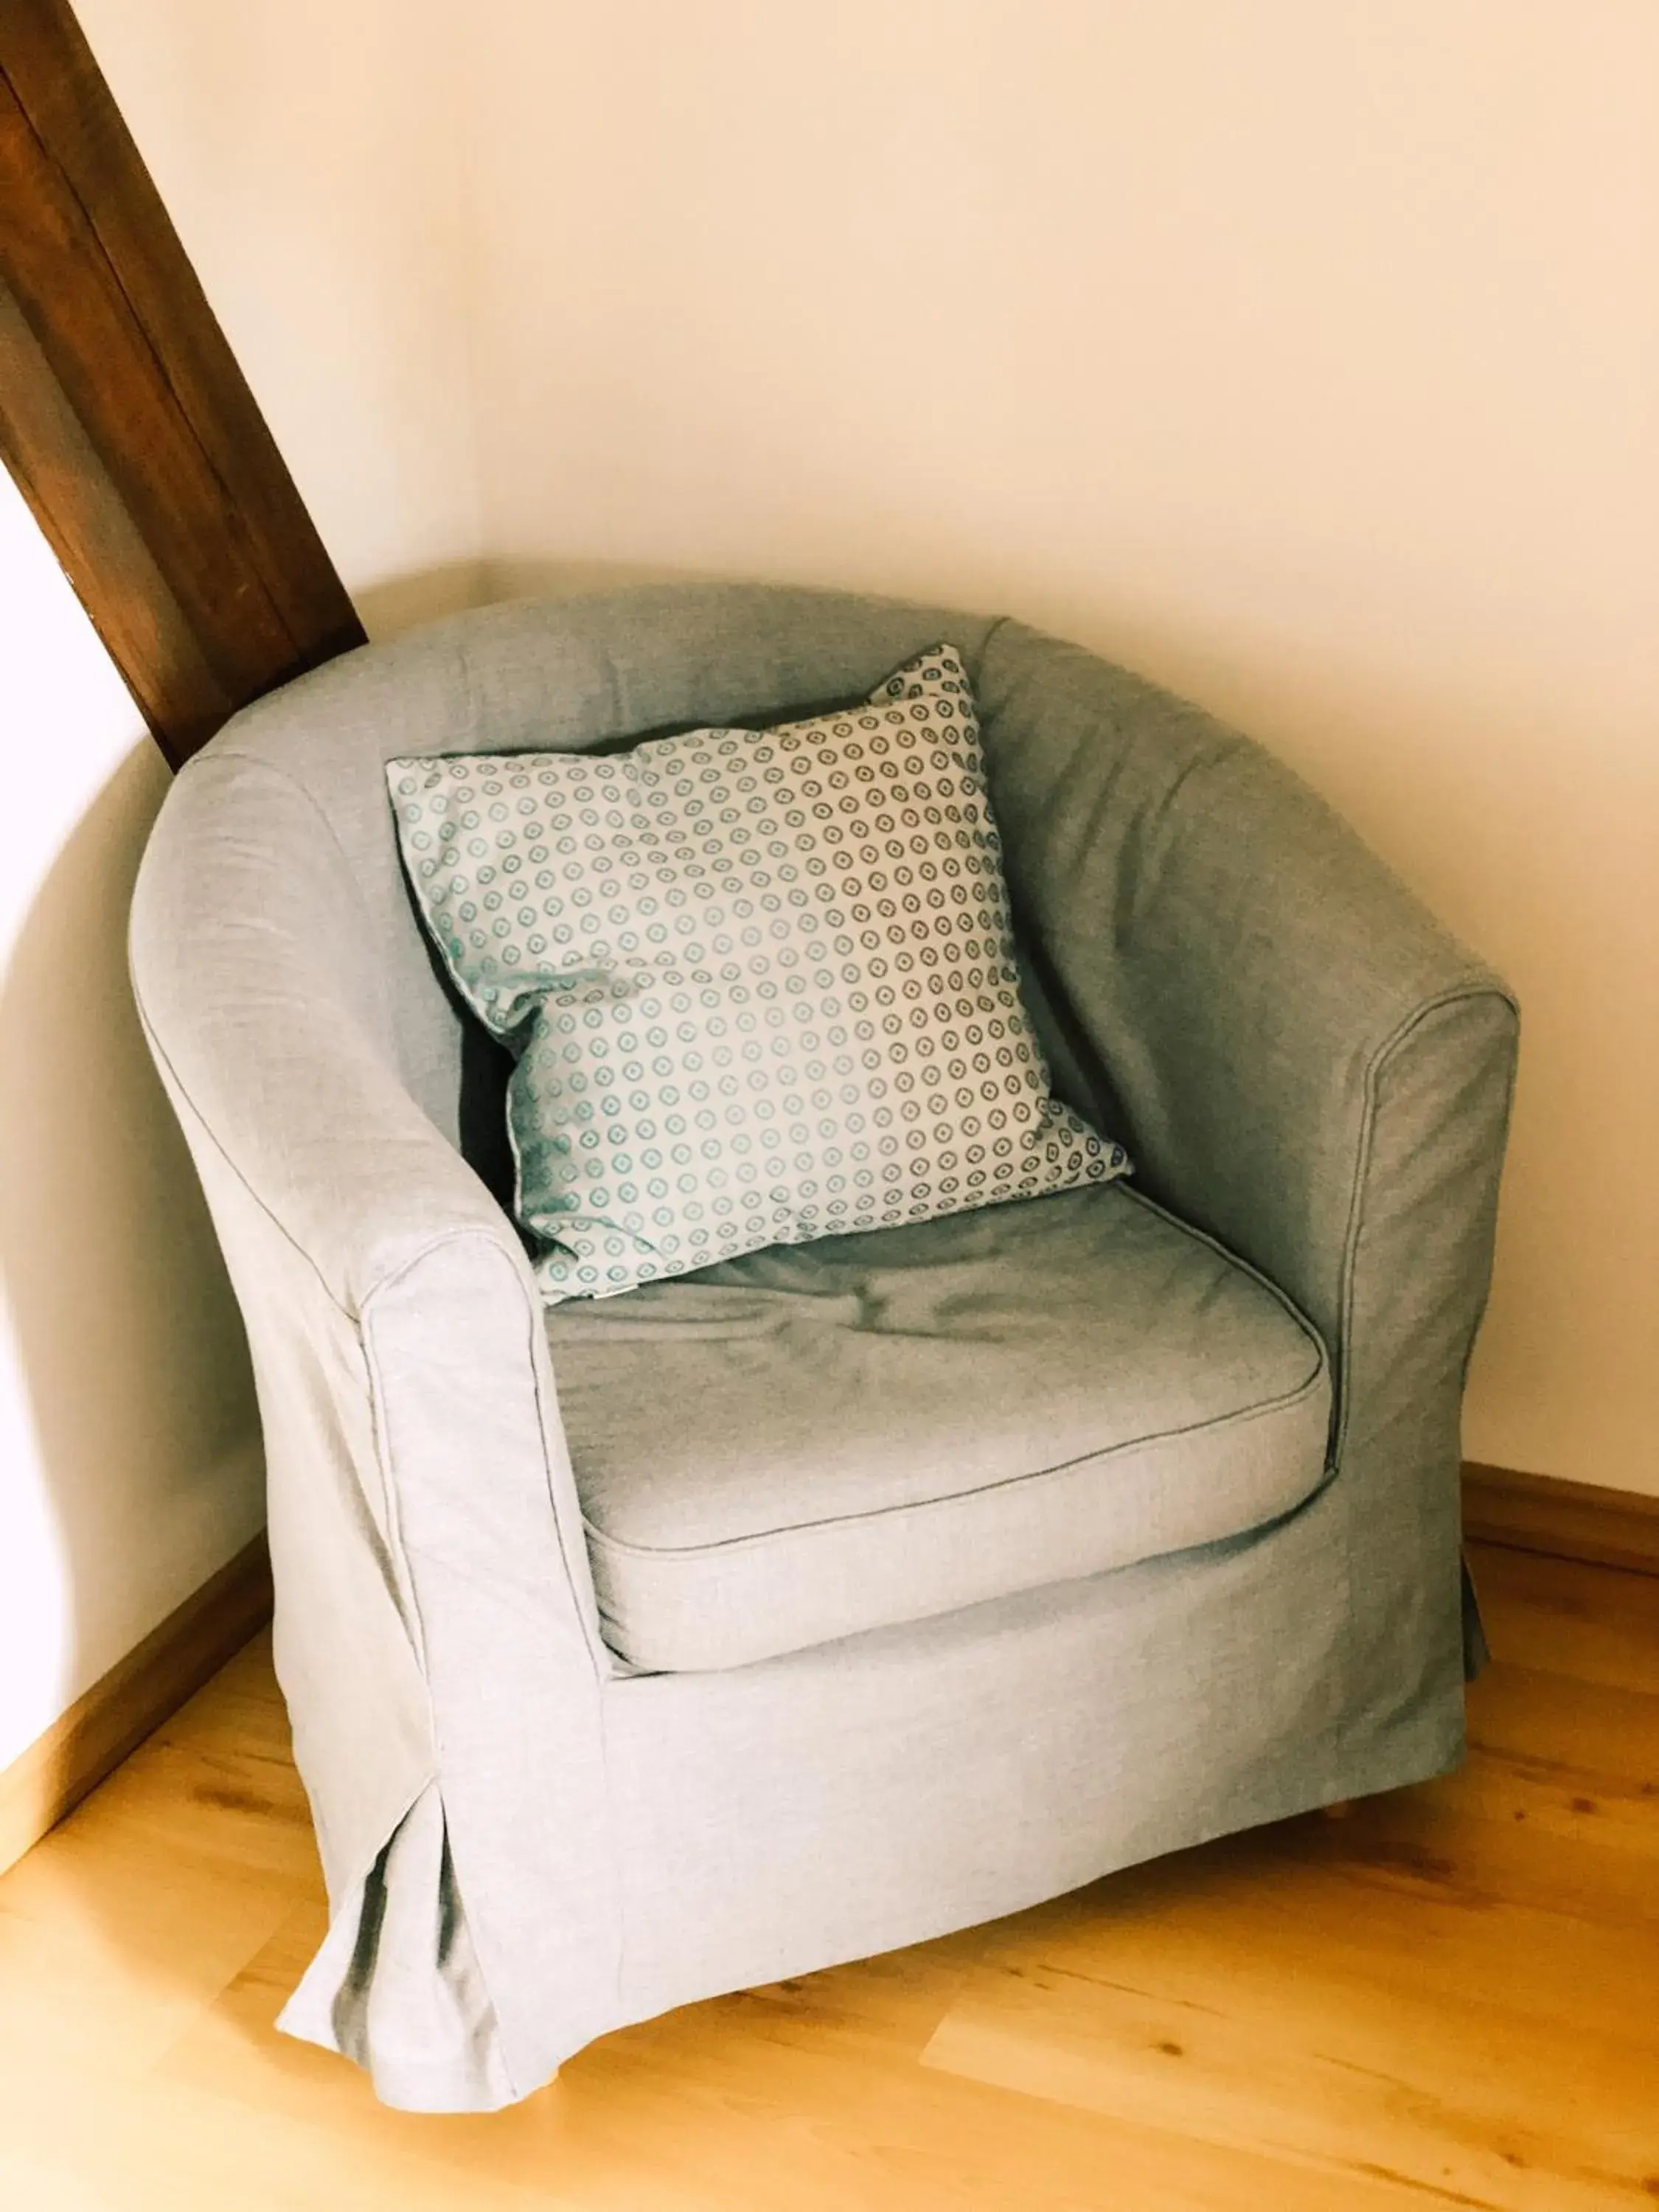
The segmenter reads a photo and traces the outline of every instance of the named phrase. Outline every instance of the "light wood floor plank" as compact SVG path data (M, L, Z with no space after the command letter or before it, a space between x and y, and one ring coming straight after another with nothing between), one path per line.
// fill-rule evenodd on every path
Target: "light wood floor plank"
M1056 1926L1004 1939L931 2042L925 2062L1011 2088L1320 2168L1337 2188L1356 2175L1387 2175L1449 2201L1575 2212L1632 2200L1650 2177L1656 2143L1650 2097L1659 2074L1659 2032L1639 1993L1659 1985L1659 1927L1635 1945L1626 1932L1509 1904L1491 1905L1317 1850L1298 1861L1292 1838L1279 1835L1216 1848L1101 1887ZM1551 2114L1573 2068L1565 2124ZM1563 2048L1562 2023L1575 2023L1571 2054Z
M1581 1681L1659 1695L1659 1577L1609 1569L1496 1547L1473 1547L1474 1576L1493 1652L1505 1661L1565 1675Z

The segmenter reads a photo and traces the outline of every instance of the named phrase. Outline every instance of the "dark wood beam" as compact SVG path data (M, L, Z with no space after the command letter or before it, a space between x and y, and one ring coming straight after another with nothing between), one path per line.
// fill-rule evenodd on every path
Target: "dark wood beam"
M0 451L168 760L178 767L241 704L364 640L362 628L66 0L0 0Z

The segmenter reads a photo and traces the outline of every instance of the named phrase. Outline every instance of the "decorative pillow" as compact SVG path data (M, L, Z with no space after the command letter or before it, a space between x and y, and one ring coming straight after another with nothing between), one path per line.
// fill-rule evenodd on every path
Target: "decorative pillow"
M997 832L989 811L972 690L954 647L939 644L902 667L863 705L759 732L705 728L614 753L394 758L386 768L405 864L426 923L467 1004L519 1054L507 1095L520 1220L543 1247L536 1273L547 1299L607 1296L762 1247L923 1218L1110 1179L1128 1171L1127 1157L1049 1095L1048 1072L1019 996Z

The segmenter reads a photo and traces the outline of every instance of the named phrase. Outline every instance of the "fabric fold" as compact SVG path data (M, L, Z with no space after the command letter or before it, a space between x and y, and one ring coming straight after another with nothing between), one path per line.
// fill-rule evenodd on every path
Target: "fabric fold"
M276 2023L285 2033L349 2057L368 2070L380 2100L397 2109L428 2112L495 2110L520 2094L506 2069L495 2009L483 1980L458 1887L440 1789L434 1782L416 1798L364 1877L351 1887L331 1920L327 1936Z

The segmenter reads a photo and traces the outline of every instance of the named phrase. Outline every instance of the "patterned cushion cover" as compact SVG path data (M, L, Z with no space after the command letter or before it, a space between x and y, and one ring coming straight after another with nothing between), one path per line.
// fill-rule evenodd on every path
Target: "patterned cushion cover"
M1048 1072L1019 996L997 833L988 806L972 690L955 649L941 643L908 662L860 706L762 731L703 729L611 753L393 758L386 768L405 864L425 922L467 1004L519 1055L507 1094L520 1218L541 1247L536 1271L547 1299L608 1296L766 1246L938 1216L1110 1179L1128 1171L1127 1157L1049 1095Z

